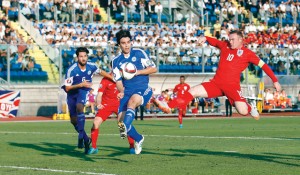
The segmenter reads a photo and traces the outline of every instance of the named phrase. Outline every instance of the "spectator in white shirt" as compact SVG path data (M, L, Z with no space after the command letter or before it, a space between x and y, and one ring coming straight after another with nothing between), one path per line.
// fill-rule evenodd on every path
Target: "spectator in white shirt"
M155 13L160 14L163 12L163 7L161 3L160 2L157 2L156 6L155 4L155 11L154 9Z

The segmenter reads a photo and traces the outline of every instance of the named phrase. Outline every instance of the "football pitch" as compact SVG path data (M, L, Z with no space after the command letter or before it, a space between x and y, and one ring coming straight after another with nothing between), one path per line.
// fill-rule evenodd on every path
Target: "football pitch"
M143 134L145 138L141 155L130 155L127 140L120 139L115 120L106 121L101 127L98 141L99 153L95 155L85 155L81 149L76 148L77 142L77 135L68 121L11 122L0 122L0 171L1 175L11 174L22 175L39 174L43 175L48 174L107 174L130 175L147 175L151 174L158 175L179 175L183 174L196 175L201 174L205 175L214 174L219 175L223 174L234 175L282 174L286 175L293 174L300 174L300 117L286 117L265 117L258 121L248 118L190 118L183 121L183 129L179 129L177 119L149 119L133 122L139 132ZM87 120L86 129L89 135L93 120Z

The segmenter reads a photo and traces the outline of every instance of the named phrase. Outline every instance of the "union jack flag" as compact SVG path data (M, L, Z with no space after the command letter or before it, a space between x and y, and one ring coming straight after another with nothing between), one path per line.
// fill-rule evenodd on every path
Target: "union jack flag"
M20 102L20 92L18 91L0 90L0 118L13 118L17 116L17 114Z

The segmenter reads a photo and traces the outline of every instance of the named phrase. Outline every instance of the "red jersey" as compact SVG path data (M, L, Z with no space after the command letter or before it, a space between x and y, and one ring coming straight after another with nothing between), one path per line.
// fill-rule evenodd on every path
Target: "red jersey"
M182 84L177 84L174 89L173 92L173 93L177 93L177 97L184 96L184 95L190 88L190 86L188 84L184 83Z
M120 92L117 90L116 83L112 80L111 80L108 78L103 78L100 83L98 90L98 92L102 92L103 93L102 100L102 104L108 104L110 106L119 106L119 101L117 97L117 94Z
M240 83L240 76L243 71L248 67L249 63L254 63L252 64L258 65L260 59L256 56L254 52L243 46L241 49L230 49L230 46L228 42L219 41L219 40L210 37L206 37L207 40L210 45L217 47L220 49L220 59L216 73L213 79L215 81L219 84L233 84Z

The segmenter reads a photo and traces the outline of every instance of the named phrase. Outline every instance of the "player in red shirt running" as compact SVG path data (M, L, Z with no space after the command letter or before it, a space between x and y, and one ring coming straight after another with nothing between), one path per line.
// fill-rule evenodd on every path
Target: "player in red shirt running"
M96 154L98 153L97 142L99 131L99 126L113 113L117 114L120 102L117 96L119 92L117 89L116 84L113 80L105 77L101 81L98 89L98 93L96 99L96 103L98 111L95 117L91 131L91 133L92 147L89 149L88 154ZM134 140L131 137L127 136L130 147L130 154L135 154L134 144ZM118 120L120 120L119 117Z
M184 98L185 94L190 90L190 86L186 83L185 82L185 76L180 76L180 83L176 85L173 91L174 94L176 94L176 97L179 98ZM182 122L182 117L186 115L186 109L188 104L183 108L178 108L178 115L179 125L180 123L179 127L181 128L183 127Z
M193 87L189 90L184 97L174 99L169 102L169 107L173 108L176 107L182 107L189 103L193 98L197 97L212 98L220 96L226 96L231 104L234 105L238 112L242 115L246 115L250 113L253 118L257 120L259 119L259 114L254 104L249 105L246 100L242 95L240 85L240 75L248 66L250 62L262 68L265 73L271 78L277 91L281 91L281 86L273 72L268 65L264 63L264 61L258 58L255 53L243 46L243 36L241 32L236 30L230 32L229 37L229 41L225 42L209 37L203 37L199 38L199 43L203 44L207 41L211 45L220 48L220 59L219 63L218 68L215 75L211 81L200 84Z

